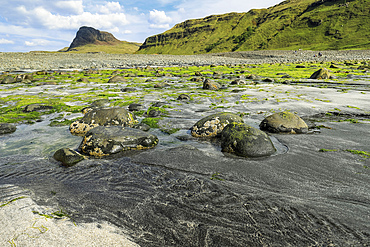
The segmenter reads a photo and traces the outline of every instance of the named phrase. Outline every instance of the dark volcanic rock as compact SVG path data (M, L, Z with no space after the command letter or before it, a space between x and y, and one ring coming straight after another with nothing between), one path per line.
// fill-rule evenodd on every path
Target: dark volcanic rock
M3 134L7 134L12 133L16 131L16 126L13 125L8 123L0 123L0 135Z
M266 118L261 122L260 127L261 130L265 130L274 133L281 133L279 132L287 133L291 133L295 134L296 133L300 134L303 133L307 133L308 129L308 127L306 123L298 116L290 112L279 112L281 113L276 113Z
M276 152L276 150L267 134L260 130L243 123L231 123L224 128L221 134L221 143L222 151L235 154L239 156L248 157L256 157L267 156L271 155Z
M100 126L115 126L130 127L136 124L137 122L135 119L133 114L129 113L126 109L122 108L104 108L100 109L94 109L86 114L83 118L74 122L70 126L70 130L72 134L81 135L85 134L87 132L91 129Z
M78 31L75 38L74 39L67 51L70 51L77 47L83 46L89 44L98 44L100 45L105 44L109 45L110 44L114 44L119 42L121 42L117 39L111 34L107 32L102 32L98 30L91 27L82 26Z
M209 79L205 79L203 83L203 89L212 90L217 90L221 88L221 85L218 83Z
M197 137L212 137L216 136L220 134L224 128L226 126L231 123L235 122L239 123L243 123L243 119L240 116L233 113L225 112L221 113L219 113L213 114L200 120L191 128L191 132L192 136Z
M158 144L158 138L154 135L150 134L138 129L131 128L127 128L116 126L100 126L95 128L88 131L80 145L79 149L83 153L93 156L100 157L118 153L119 152L129 150L140 150L152 148Z
M54 108L51 106L40 104L29 104L31 105L27 105L23 110L24 112L28 112L41 111L50 110Z
M330 78L330 74L328 70L326 68L322 68L311 75L310 79L328 79Z
M66 166L70 166L74 165L83 160L84 160L84 156L77 152L73 150L67 148L63 148L56 151L53 156L55 160L62 162L62 164Z
M138 111L142 110L144 106L141 104L135 103L133 103L128 106L129 111Z

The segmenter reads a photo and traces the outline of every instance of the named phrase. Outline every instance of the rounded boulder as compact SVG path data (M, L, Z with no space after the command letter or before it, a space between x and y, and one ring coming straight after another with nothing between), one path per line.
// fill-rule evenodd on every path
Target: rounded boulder
M307 133L308 131L308 127L307 125L300 117L293 113L284 111L285 112L276 113L272 115L269 116L262 121L260 125L260 129L266 131L274 133L285 133L298 134Z
M231 123L224 128L221 134L221 147L223 152L231 153L239 156L246 157L259 157L268 156L274 154L276 150L271 140L268 135L264 132L260 130L243 123Z
M111 126L107 127L103 126L100 126L95 128L88 131L84 137L79 147L80 151L85 154L97 157L101 157L109 155L118 153L122 151L133 150L140 150L147 149L155 147L158 143L158 138L154 135L143 131L138 129L131 128L127 128L116 126Z
M89 130L99 126L112 126L131 127L138 123L133 114L129 112L123 108L102 108L98 109L94 109L85 114L83 118L72 123L69 128L71 133L77 135L82 135L86 134Z

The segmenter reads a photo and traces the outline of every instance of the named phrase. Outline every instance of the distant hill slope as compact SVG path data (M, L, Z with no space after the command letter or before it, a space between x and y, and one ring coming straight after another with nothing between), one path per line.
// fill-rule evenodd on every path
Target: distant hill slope
M293 50L300 49L322 50L337 49L370 49L370 0L288 0L267 9L250 10L246 13L232 13L221 15L215 15L200 19L188 20L175 26L171 29L161 34L149 37L136 53L181 54L191 54L270 49L289 49Z
M100 31L91 27L84 26L79 29L74 39L69 47L59 51L73 52L80 53L95 52L118 53L135 53L139 48L141 44L133 42L121 41L115 38L111 33L105 32Z

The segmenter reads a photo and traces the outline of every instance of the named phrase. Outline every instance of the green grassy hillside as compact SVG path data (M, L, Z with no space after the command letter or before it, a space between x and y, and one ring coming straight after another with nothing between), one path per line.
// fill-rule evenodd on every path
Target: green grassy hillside
M137 53L180 54L194 54L254 50L264 49L275 50L279 49L290 50L303 49L318 50L341 49L370 49L370 0L288 0L267 9L252 10L246 13L233 13L211 16L201 19L189 20L179 24L164 33L147 38L145 42Z
M108 45L90 44L77 47L73 48L73 50L67 52L70 53L89 53L102 52L110 54L132 54L136 52L139 48L141 44L132 42L121 41L121 42L113 44ZM69 49L67 47L61 50L59 51L61 52L65 52Z

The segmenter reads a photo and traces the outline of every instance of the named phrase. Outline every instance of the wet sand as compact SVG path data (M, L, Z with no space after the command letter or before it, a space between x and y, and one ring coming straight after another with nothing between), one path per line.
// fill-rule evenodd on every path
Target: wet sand
M52 158L53 151L63 147L76 148L81 140L70 135L67 127L48 127L49 116L31 126L21 125L15 133L0 137L0 206L7 202L11 202L0 208L0 221L6 230L0 230L1 245L8 246L12 240L18 246L128 246L136 244L142 246L370 246L370 159L347 150L369 151L370 123L369 78L366 73L362 78L342 80L348 87L345 93L326 81L310 80L296 80L290 84L261 83L254 87L238 88L239 92L234 92L232 87L220 92L225 98L224 108L210 108L216 101L212 98L203 98L187 103L181 103L167 99L168 105L172 106L168 116L159 123L182 129L175 134L167 135L155 129L150 131L159 137L160 143L155 149L142 152L127 153L122 157L85 160L70 168L64 168ZM218 143L195 139L189 136L188 129L200 118L226 109L233 112L245 112L244 122L256 127L271 110L289 109L296 112L311 126L320 126L303 135L272 134L282 149L271 157L252 159L241 158L222 153ZM143 104L147 107L156 101L162 101L163 92L170 89L162 89L144 97ZM58 86L47 85L33 90L16 90L20 94L36 94L45 89L52 95ZM258 100L247 103L233 104L245 93ZM61 210L68 216L50 219L44 216ZM10 90L3 90L4 95L14 93ZM355 124L349 119L357 119ZM88 83L84 90L89 91Z

